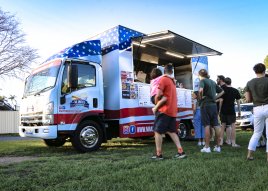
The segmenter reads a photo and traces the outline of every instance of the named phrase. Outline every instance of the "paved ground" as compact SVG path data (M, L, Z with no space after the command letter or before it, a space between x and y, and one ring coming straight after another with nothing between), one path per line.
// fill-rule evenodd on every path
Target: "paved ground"
M9 141L24 140L35 140L39 138L32 138L26 137L28 138L17 136L5 136L7 135L1 136L0 134L0 141Z

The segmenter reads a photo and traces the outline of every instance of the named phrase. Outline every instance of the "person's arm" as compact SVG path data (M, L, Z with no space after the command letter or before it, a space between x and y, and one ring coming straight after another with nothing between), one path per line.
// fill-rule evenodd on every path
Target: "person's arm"
M246 102L249 102L247 103L252 102L252 96L250 92L246 91L245 94Z
M223 89L221 92L216 95L216 99L220 98L224 93Z
M166 102L167 101L167 97L163 96L162 97L152 109L153 113L155 114L161 106L163 106Z
M163 91L160 89L158 89L156 96L156 104L152 109L153 113L155 114L161 106L162 106L166 103L167 99L164 95L163 97Z
M240 101L240 99L236 99L238 110L238 115L240 118L241 114Z
M224 99L220 98L215 101L218 102L219 102L219 111L217 112L221 113L221 111L223 100Z
M204 88L200 87L198 93L199 91L199 95L200 101L203 97L203 89Z

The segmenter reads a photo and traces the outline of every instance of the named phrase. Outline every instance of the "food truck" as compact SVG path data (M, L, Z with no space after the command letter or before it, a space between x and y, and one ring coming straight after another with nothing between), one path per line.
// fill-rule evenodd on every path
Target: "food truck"
M199 82L197 72L203 68L208 69L208 61L207 56L214 55L221 55L222 53L170 31L165 31L149 34L145 34L120 25L74 45L66 48L49 58L32 72L26 79L24 93L20 109L20 120L19 134L23 137L37 137L43 139L47 146L62 146L67 140L71 141L74 148L81 152L97 150L103 142L115 137L141 138L153 136L153 124L155 116L152 111L153 105L150 100L150 71L156 67L162 68L167 64L171 63L174 68L174 77L178 83L183 84L183 88L177 88L178 108L177 121L179 136L184 139L193 137L194 133L192 122L193 115L191 91L197 90Z

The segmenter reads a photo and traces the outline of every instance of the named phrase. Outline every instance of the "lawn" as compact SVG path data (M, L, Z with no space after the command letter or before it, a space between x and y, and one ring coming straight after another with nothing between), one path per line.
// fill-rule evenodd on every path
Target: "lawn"
M173 159L176 149L172 142L164 141L164 154L165 160L161 161L152 161L150 158L154 152L154 140L124 139L114 139L103 145L99 151L83 154L77 153L68 142L64 147L56 148L47 148L41 140L21 141L0 141L0 158L7 157L20 157L24 156L33 157L32 159L18 163L4 164L0 164L0 190L74 190L117 190L155 190L245 190L268 190L268 165L266 161L266 155L264 147L256 150L254 162L245 160L246 156L248 142L251 135L251 131L240 131L237 135L237 142L243 147L239 148L231 148L230 146L224 145L221 153L200 153L200 148L192 141L186 141L182 142L186 153L189 156L185 159Z

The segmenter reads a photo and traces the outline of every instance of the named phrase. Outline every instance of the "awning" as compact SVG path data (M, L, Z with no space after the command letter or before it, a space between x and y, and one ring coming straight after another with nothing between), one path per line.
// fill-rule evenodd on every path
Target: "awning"
M167 54L181 58L188 58L202 56L222 55L222 53L196 42L182 36L170 31L164 31L162 32L161 32L149 34L145 36L134 38L132 39L132 43L138 46L139 46L143 47L147 45L161 49Z

